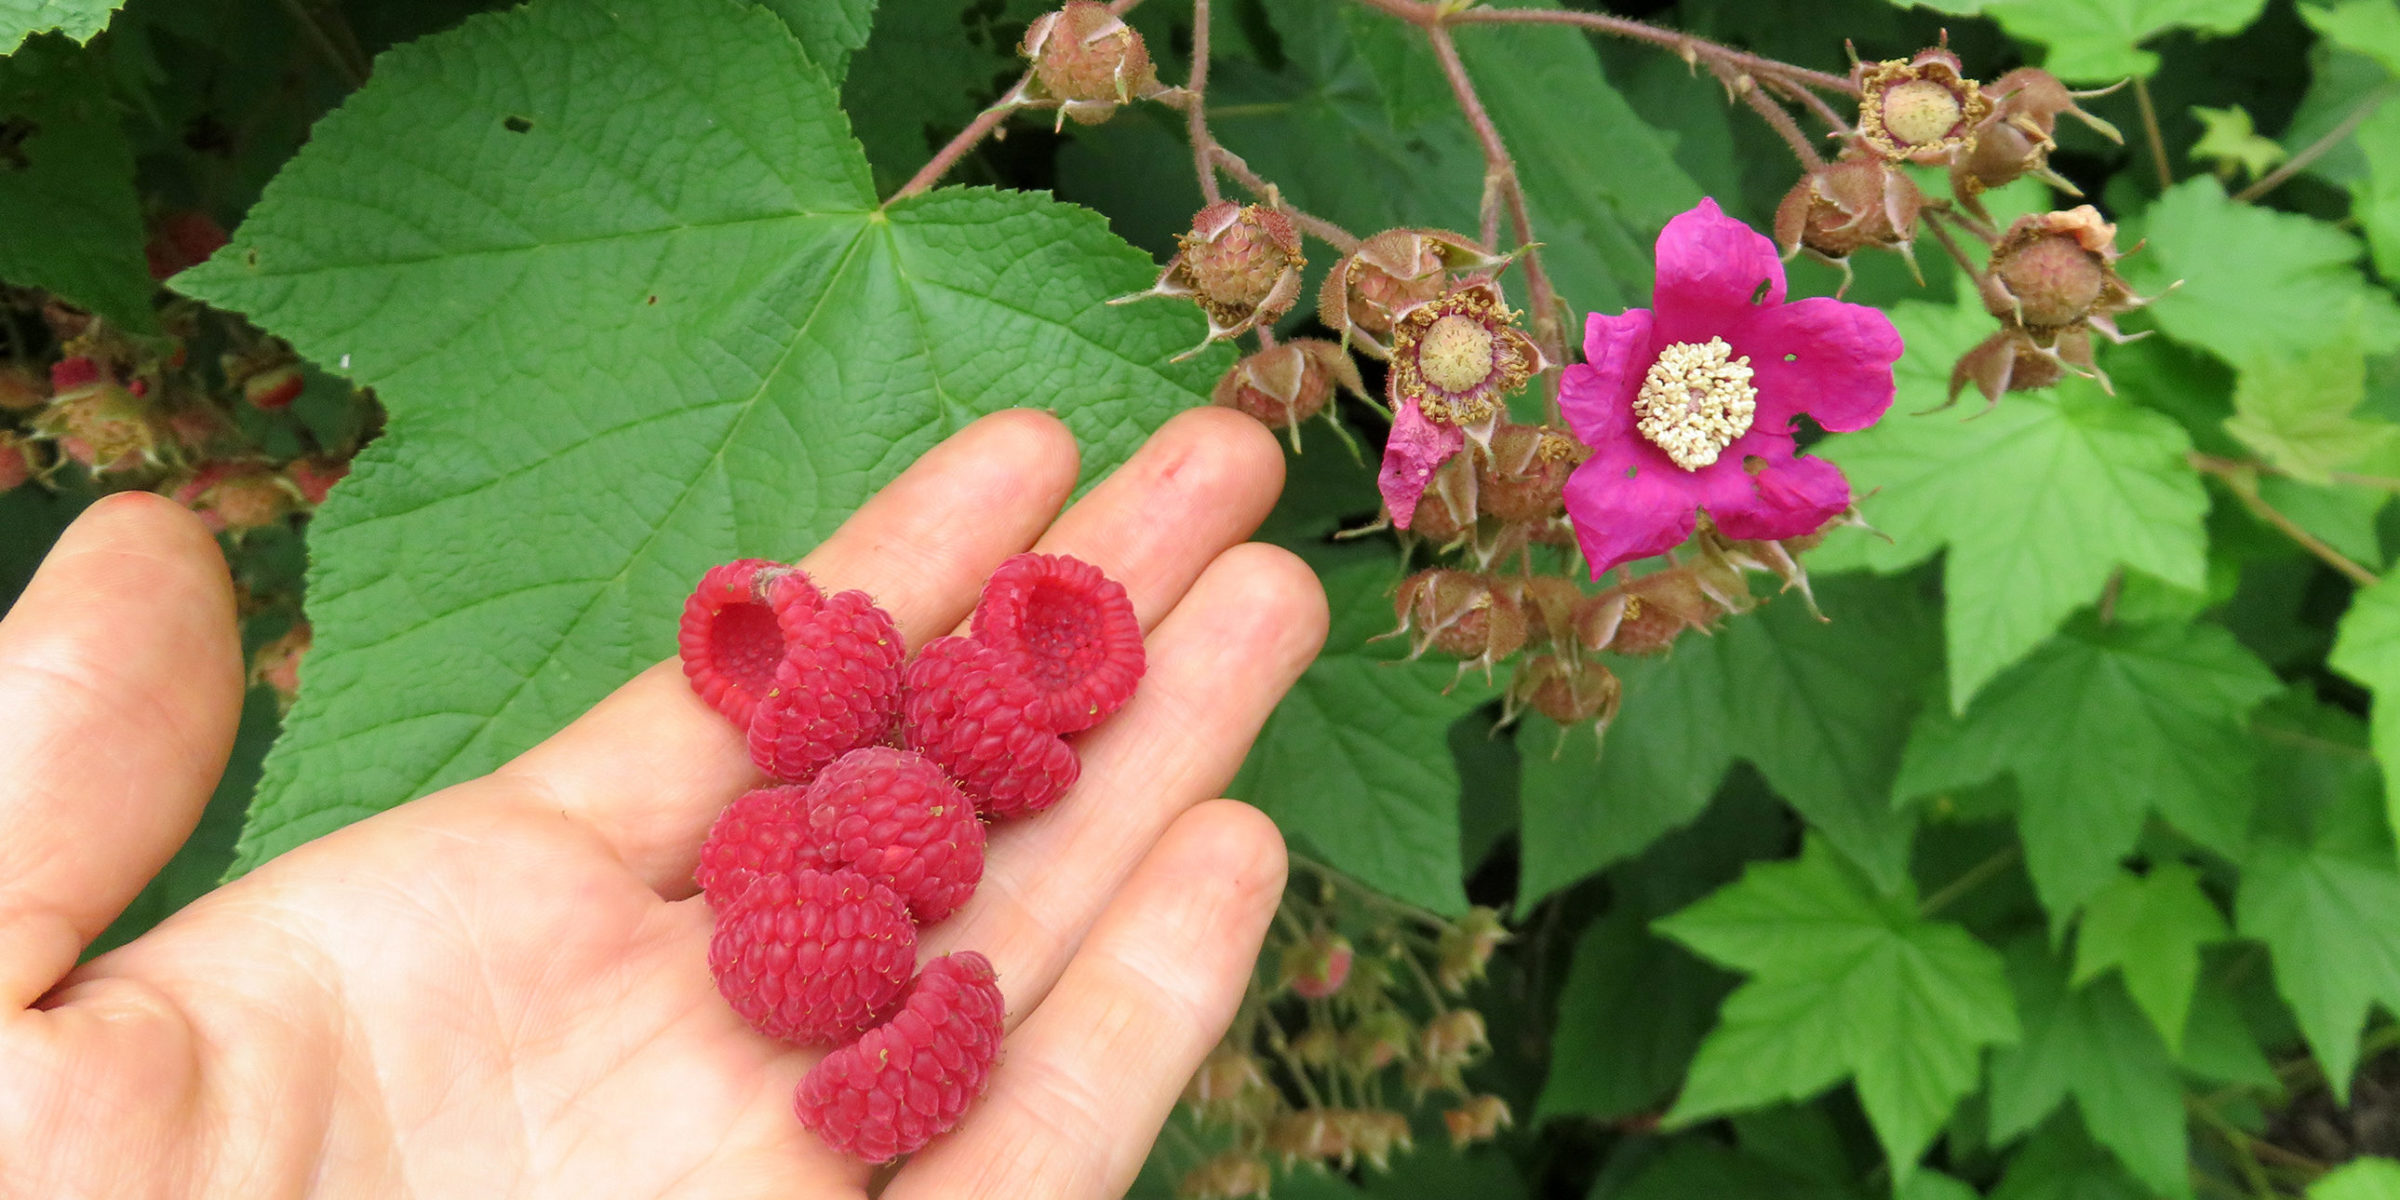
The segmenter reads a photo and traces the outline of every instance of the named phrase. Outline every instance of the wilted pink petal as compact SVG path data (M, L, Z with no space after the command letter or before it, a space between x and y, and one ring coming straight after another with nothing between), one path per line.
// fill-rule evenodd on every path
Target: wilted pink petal
M1463 448L1465 439L1461 429L1428 421L1415 401L1404 401L1398 406L1378 477L1378 488L1397 528L1408 529L1419 500L1437 468Z

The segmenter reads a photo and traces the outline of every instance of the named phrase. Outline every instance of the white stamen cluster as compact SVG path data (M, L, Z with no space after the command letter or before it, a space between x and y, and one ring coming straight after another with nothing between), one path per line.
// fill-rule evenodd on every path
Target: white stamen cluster
M1649 369L1633 405L1639 432L1688 472L1712 465L1724 449L1750 429L1755 418L1757 390L1751 383L1754 373L1748 357L1731 358L1731 348L1722 338L1712 337L1706 344L1674 343L1664 348Z

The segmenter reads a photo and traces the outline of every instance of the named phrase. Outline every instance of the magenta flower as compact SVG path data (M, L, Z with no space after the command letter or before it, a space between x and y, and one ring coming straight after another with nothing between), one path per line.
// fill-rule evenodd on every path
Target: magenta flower
M1584 363L1568 367L1561 382L1560 404L1574 433L1596 452L1569 477L1565 505L1595 577L1624 562L1666 552L1692 536L1701 510L1725 536L1738 540L1778 540L1813 533L1848 507L1851 492L1840 470L1824 459L1796 456L1794 419L1805 413L1828 431L1857 431L1878 421L1895 398L1894 367L1902 341L1880 310L1821 297L1784 304L1785 274L1772 243L1706 200L1670 221L1658 240L1654 309L1588 317Z

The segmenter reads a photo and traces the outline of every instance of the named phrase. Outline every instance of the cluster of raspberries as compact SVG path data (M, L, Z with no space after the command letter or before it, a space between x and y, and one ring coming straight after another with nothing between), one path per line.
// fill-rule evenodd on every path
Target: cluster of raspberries
M717 919L708 959L721 994L754 1030L787 1043L837 1047L805 1076L795 1099L800 1120L836 1149L878 1163L914 1151L955 1124L986 1084L998 1053L1004 1008L991 963L972 950L943 955L916 971L917 928L942 920L965 903L984 871L985 821L1037 814L1054 804L1079 775L1077 753L1061 736L1094 726L1129 698L1145 666L1140 631L1124 588L1075 558L1025 553L1004 562L985 585L967 637L940 637L907 660L895 622L862 591L823 594L798 568L747 558L709 570L685 607L678 644L684 669L697 693L746 732L753 761L779 782L747 792L721 813L702 848L696 877Z

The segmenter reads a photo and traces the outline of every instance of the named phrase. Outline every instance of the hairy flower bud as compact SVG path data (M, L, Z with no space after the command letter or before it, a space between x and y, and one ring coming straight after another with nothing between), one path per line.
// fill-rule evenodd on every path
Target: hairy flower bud
M1036 18L1027 28L1019 51L1033 62L1033 74L1040 93L1028 97L1058 102L1063 117L1085 124L1098 124L1111 116L1117 106L1159 91L1154 66L1140 35L1103 4L1090 0L1071 0L1062 8Z
M1587 600L1576 619L1578 639L1586 649L1638 656L1662 653L1687 630L1709 631L1732 607L1708 588L1691 567L1677 567L1648 574Z
M1568 474L1592 452L1568 434L1545 426L1503 424L1491 436L1488 453L1477 460L1476 502L1482 513L1506 522L1542 522L1563 515L1562 494Z
M2017 218L1993 249L1988 269L1977 281L1986 309L1995 316L2036 329L2053 329L2095 317L2105 317L2145 305L2116 274L2114 264L2120 256L2114 244L2115 227L2085 204L2068 211L2030 214Z
M295 510L298 490L267 464L247 461L220 461L206 464L172 491L172 499L193 510L212 531L238 533L275 524Z
M1511 939L1497 911L1488 907L1476 906L1464 917L1444 929L1438 940L1436 977L1443 989L1454 995L1462 993L1468 983L1483 979L1490 960L1498 947Z
M1406 1017L1393 1009L1376 1010L1361 1019L1343 1035L1342 1060L1354 1071L1363 1075L1383 1069L1408 1055L1417 1033Z
M1235 1123L1255 1118L1271 1110L1278 1097L1256 1057L1226 1045L1218 1047L1204 1062L1186 1086L1182 1101L1197 1111L1203 1119Z
M1858 135L1861 144L1891 162L1910 161L1925 164L1943 162L1971 147L1977 126L1989 115L1992 106L1975 81L1963 76L1959 59L1945 48L1925 48L1912 58L1857 65L1855 72L1861 95Z
M313 508L323 503L334 485L346 477L350 469L350 462L324 457L312 457L294 461L285 467L286 478L306 505Z
M1479 472L1471 455L1458 454L1447 460L1434 472L1423 495L1418 500L1413 519L1405 528L1437 545L1450 545L1474 529L1479 504L1478 497Z
M1274 1173L1268 1163L1254 1154L1238 1151L1228 1151L1204 1162L1187 1173L1177 1186L1176 1193L1180 1200L1268 1200Z
M1362 397L1366 394L1356 363L1339 346L1321 339L1305 338L1291 340L1243 358L1219 380L1211 396L1215 404L1244 412L1271 428L1295 429L1299 423L1322 411L1336 384Z
M1429 229L1394 229L1375 234L1335 264L1320 287L1318 310L1321 322L1341 334L1342 344L1378 359L1389 358L1389 336L1401 313L1439 297L1450 285L1452 272L1485 270L1503 265L1508 260L1453 232Z
M157 462L161 437L151 405L107 376L94 360L84 357L70 357L52 367L54 395L33 423L36 434L54 441L62 453L96 473L126 472Z
M1283 213L1269 207L1221 201L1205 207L1195 216L1191 231L1178 237L1179 249L1149 291L1109 301L1115 305L1154 296L1191 298L1202 310L1210 323L1202 343L1175 358L1179 361L1197 354L1208 345L1273 322L1290 310L1299 295L1305 261L1297 229Z
M1321 999L1337 994L1348 980L1355 952L1348 940L1336 934L1320 933L1304 941L1291 944L1284 948L1281 966L1283 977L1293 992L1306 999Z
M2058 116L2070 113L2110 140L2122 143L2122 134L2111 124L2080 108L2076 101L2113 90L2072 92L2052 74L2038 68L2016 68L1984 88L1984 94L1995 102L1991 113L1977 129L1972 146L1954 160L1950 173L1954 195L1980 211L1973 197L1985 190L1999 187L2029 173L2072 195L2081 193L2072 183L2048 168L2048 156L2055 146L2054 137Z
M1505 698L1505 710L1511 718L1528 708L1565 727L1591 723L1604 730L1616 717L1622 700L1622 686L1617 676L1606 667L1571 651L1531 656L1519 666Z
M1472 1009L1455 1009L1437 1016L1424 1027L1419 1040L1419 1049L1422 1060L1437 1071L1453 1072L1473 1062L1489 1045L1486 1024L1480 1012Z
M1970 383L1987 397L1987 409L2008 392L2036 390L2052 386L2068 373L2104 380L2094 361L2089 327L2074 324L2055 331L2046 339L2019 325L2008 325L1968 351L1954 366L1947 395L1951 404Z
M287 710L296 698L300 665L313 642L312 627L303 619L281 636L261 646L252 659L249 678L253 685L266 686L275 693L280 708Z
M1812 169L1779 203L1774 219L1775 240L1787 259L1803 249L1820 258L1844 265L1847 288L1847 257L1861 248L1887 248L1909 258L1913 268L1913 241L1925 197L1903 171L1881 158L1858 156L1847 158Z
M1481 1094L1471 1098L1462 1106L1444 1111L1443 1118L1455 1147L1462 1148L1473 1143L1491 1139L1501 1128L1513 1127L1513 1114L1505 1100L1495 1095Z
M1462 658L1461 671L1480 665L1488 672L1491 665L1515 653L1528 639L1524 613L1509 589L1490 576L1472 572L1435 568L1417 573L1400 583L1394 607L1399 624L1393 635L1413 635L1412 659L1431 649Z

